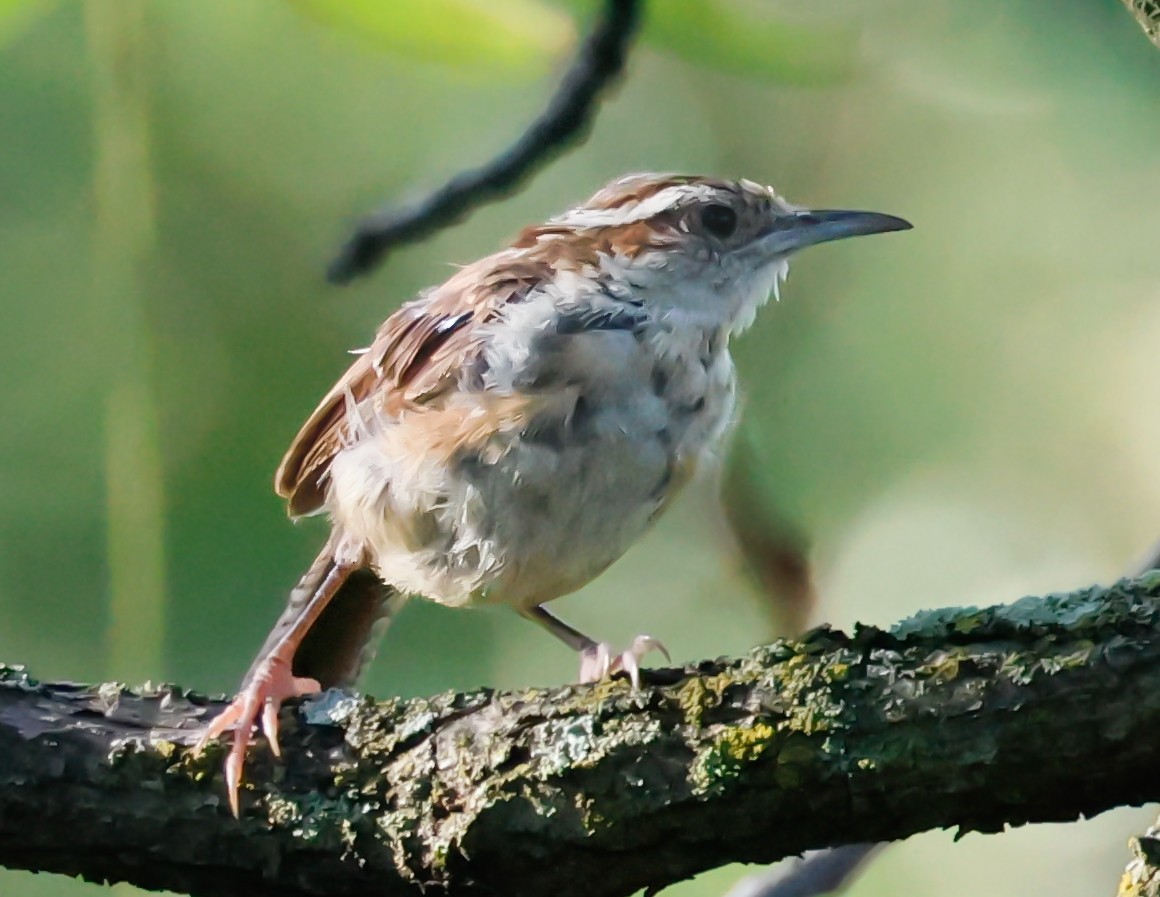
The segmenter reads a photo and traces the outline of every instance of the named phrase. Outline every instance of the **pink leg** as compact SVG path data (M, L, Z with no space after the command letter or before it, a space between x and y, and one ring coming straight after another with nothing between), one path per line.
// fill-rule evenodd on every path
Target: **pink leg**
M228 707L209 724L195 748L199 754L210 741L233 729L233 743L225 763L225 777L231 811L236 818L239 814L238 795L246 749L253 740L252 732L256 721L276 757L281 755L278 737L278 712L282 703L289 699L316 693L320 690L317 680L294 677L291 672L291 663L296 645L285 642L258 662L242 689Z
M288 627L272 646L268 644L251 668L239 692L225 710L209 724L195 748L198 753L212 740L233 729L233 742L225 763L225 775L230 807L235 818L239 815L239 791L246 750L253 740L253 727L258 726L267 739L275 756L280 756L278 737L278 712L283 702L291 698L317 693L321 687L315 679L296 677L292 674L293 657L307 632L353 570L353 566L333 565L305 605L295 613Z
M638 635L629 648L616 655L608 642L597 642L565 623L540 605L527 611L523 615L542 626L558 638L580 653L579 682L584 683L598 682L622 670L627 674L635 690L640 690L640 660L654 649L664 655L667 661L672 662L669 652L659 640L647 635Z

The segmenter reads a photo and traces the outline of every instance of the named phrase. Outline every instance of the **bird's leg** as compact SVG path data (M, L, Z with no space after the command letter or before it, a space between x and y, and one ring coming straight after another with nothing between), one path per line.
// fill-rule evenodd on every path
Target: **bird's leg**
M594 683L622 670L628 675L634 689L640 689L640 660L653 650L659 651L671 663L671 658L668 651L660 641L648 635L638 635L629 648L614 656L610 644L606 642L597 642L566 623L540 605L520 612L528 619L540 625L581 655L579 678L581 683Z
M257 724L267 739L275 756L280 756L278 737L278 711L283 702L291 698L317 693L320 689L318 680L294 676L292 670L295 653L312 626L352 572L357 569L356 565L338 563L328 560L325 573L304 604L296 603L293 592L286 611L249 671L240 690L228 707L209 724L194 750L200 752L208 742L233 727L233 743L225 763L225 776L231 810L236 817L239 812L238 794L246 749L252 741L253 726Z

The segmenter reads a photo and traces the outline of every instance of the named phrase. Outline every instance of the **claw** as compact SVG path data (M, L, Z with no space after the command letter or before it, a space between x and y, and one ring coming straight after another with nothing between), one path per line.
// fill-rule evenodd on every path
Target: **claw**
M608 677L611 667L611 652L610 645L606 642L601 642L584 649L581 653L579 680L583 685L598 682Z
M641 689L640 662L646 655L653 651L659 651L671 664L671 657L666 647L659 640L647 635L639 635L634 640L631 646L613 658L611 646L606 642L597 643L586 648L581 653L580 682L584 684L598 682L619 671L624 671L628 676L635 692Z
M632 690L635 692L640 690L640 669L639 660L631 650L625 650L617 660L620 666L628 676L632 686Z
M253 730L255 723L267 740L275 757L280 757L278 710L287 699L318 693L320 686L317 680L293 676L288 663L276 654L271 654L257 667L243 688L225 710L209 723L194 749L195 755L200 754L207 744L230 729L234 730L231 748L225 762L224 772L230 808L235 817L239 817L239 794L246 750L253 740Z
M243 741L241 751L237 750L239 739L236 735L234 747L230 752L225 762L224 773L231 813L236 819L240 816L238 795L241 781L245 746Z
M641 687L640 676L640 661L649 653L655 650L660 652L670 664L671 657L666 647L659 640L647 635L638 635L634 640L632 646L623 652L613 664L613 670L622 669L628 674L634 691L639 691Z
M657 651L662 654L668 663L672 663L672 659L670 653L664 644L659 640L647 635L638 635L634 640L633 645L629 650L640 660L649 653L653 651Z
M273 700L267 697L263 708L260 725L261 731L268 741L272 754L277 758L281 758L281 751L278 736L279 729L278 720L279 704Z

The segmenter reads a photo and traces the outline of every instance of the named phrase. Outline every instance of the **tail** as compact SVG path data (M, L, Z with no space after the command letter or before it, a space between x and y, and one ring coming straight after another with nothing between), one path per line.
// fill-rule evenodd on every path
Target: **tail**
M393 618L407 602L409 596L382 582L370 568L351 568L339 589L307 632L294 655L293 675L316 679L323 688L352 686L373 659L380 639ZM298 617L329 575L340 567L335 563L333 543L329 541L289 595L286 607L268 637L258 657L264 658Z

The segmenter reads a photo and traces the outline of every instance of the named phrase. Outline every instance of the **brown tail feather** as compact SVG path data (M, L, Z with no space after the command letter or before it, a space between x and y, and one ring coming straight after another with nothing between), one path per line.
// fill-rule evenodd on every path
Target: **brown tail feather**
M293 659L293 675L317 679L322 688L352 686L373 657L380 637L395 614L402 608L408 597L382 582L371 569L363 568L352 571L305 636ZM336 568L332 545L328 542L290 594L285 608L258 655L259 660L267 656L297 618L328 575Z
M322 687L347 687L353 685L373 658L380 638L390 621L406 602L407 596L382 582L371 569L361 569L351 574L309 632L295 655L293 666L294 675L317 679Z

